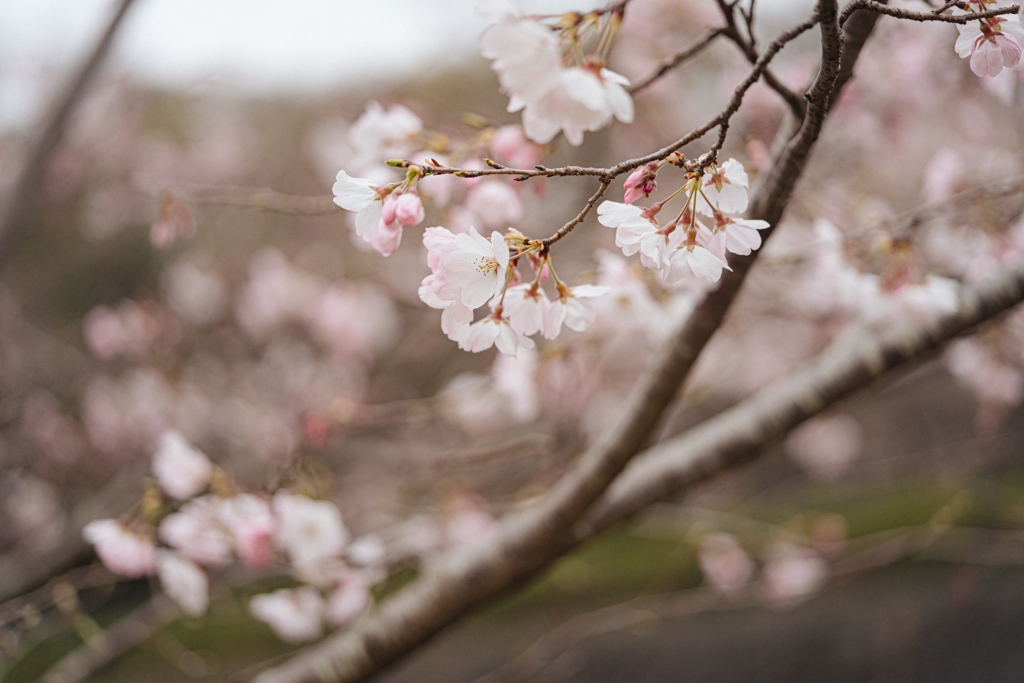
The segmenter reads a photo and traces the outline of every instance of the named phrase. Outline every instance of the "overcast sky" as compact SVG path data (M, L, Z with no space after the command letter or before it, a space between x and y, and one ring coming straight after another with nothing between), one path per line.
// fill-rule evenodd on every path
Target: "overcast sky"
M217 87L250 92L314 91L415 72L422 63L459 59L476 51L476 40L486 24L474 11L484 3L480 0L136 0L116 43L112 59L115 67L146 83L175 88ZM116 0L0 0L0 129L20 125L31 117L47 94L40 92L40 81L51 84L64 76L70 64L92 44L116 5ZM607 0L514 0L523 11L550 13L603 6Z

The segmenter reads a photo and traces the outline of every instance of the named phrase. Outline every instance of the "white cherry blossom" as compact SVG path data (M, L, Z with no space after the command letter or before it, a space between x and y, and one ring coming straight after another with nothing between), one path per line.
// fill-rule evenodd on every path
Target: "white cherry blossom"
M731 158L719 166L715 164L710 165L701 179L701 190L704 195L698 194L696 204L697 211L705 215L711 216L715 208L724 213L740 213L746 210L748 203L748 195L749 179L741 163Z
M97 554L107 569L116 574L130 578L136 578L151 574L155 567L155 549L152 539L143 537L128 530L121 523L111 519L100 519L86 524L82 532L84 539L93 545Z
M249 611L256 618L267 623L277 636L286 642L297 643L317 640L323 636L325 605L323 598L317 590L309 587L302 587L291 589L281 589L269 594L254 596L249 604Z
M455 236L455 249L442 256L441 263L447 272L445 276L446 282L460 289L460 298L463 304L473 309L480 307L503 289L509 258L509 250L501 234L497 232L493 232L489 241L477 233L475 228L471 228L469 234L462 234Z
M503 314L517 333L523 335L532 335L541 331L552 304L544 290L539 285L521 284L510 287L506 292L503 303Z
M189 616L198 617L206 613L209 605L209 590L207 574L193 562L172 551L160 550L156 556L157 574L163 589L172 600Z
M762 220L751 220L724 216L717 212L715 216L717 223L715 231L725 231L725 247L729 252L739 255L747 255L761 246L762 241L758 231L768 228L769 224Z
M977 76L997 76L1004 68L1011 68L1020 62L1024 40L1024 31L1021 26L1019 17L1015 15L1003 15L982 20L957 25L959 36L955 45L956 52L962 58L970 57L970 67ZM986 3L976 11L998 7L1000 3ZM964 14L969 13L954 7L953 14Z
M685 276L692 273L698 279L709 284L716 282L720 279L723 268L728 268L727 264L706 248L694 242L680 246L670 254L668 267L662 271L666 284L672 286L681 282Z
M348 532L337 507L332 502L311 500L305 496L279 491L273 498L273 508L279 521L277 542L288 554L294 564L298 566L315 564L341 555L348 540Z
M187 499L201 492L207 485L213 472L213 465L204 454L190 445L188 441L176 430L168 430L161 434L158 448L153 457L152 465L154 474L161 488L169 495L179 500Z
M222 499L211 496L204 496L186 503L177 512L167 516L162 520L158 529L159 537L186 557L200 564L208 566L226 566L232 562L233 539L222 521Z
M356 213L355 223L357 234L367 242L372 242L377 232L378 223L382 216L384 196L381 187L364 178L352 178L344 170L340 170L333 188L334 198L334 203L342 208Z
M500 352L510 356L515 356L520 348L533 348L534 344L528 337L522 336L514 330L509 321L496 312L472 324L468 336L459 346L465 350L477 353L496 346Z
M612 290L606 286L584 284L573 287L560 287L560 296L550 305L548 313L545 319L544 336L549 339L555 339L560 332L563 323L570 328L577 331L584 331L592 325L595 319L596 315L591 299L607 295Z

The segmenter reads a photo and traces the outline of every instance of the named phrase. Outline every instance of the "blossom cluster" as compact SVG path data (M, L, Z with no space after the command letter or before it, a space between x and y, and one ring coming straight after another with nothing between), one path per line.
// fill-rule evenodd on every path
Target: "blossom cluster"
M613 117L625 123L634 121L634 105L626 88L630 81L605 66L622 18L622 9L597 11L582 15L575 13L545 18L524 15L508 3L496 2L490 5L485 14L493 23L480 37L481 54L493 61L492 68L498 73L501 86L510 97L508 112L522 111L522 126L528 138L540 143L548 143L561 131L572 145L581 145L584 132L602 129ZM582 54L581 46L591 35L596 36L594 51L588 55Z
M750 220L730 215L745 212L748 202L747 191L749 179L740 162L730 159L722 164L710 163L705 170L688 173L684 184L667 198L644 208L634 203L641 195L647 196L655 189L658 170L672 161L668 159L637 168L625 182L626 203L605 201L598 208L599 222L616 230L616 244L628 257L639 252L642 265L660 273L665 283L671 286L678 284L689 274L708 285L720 280L723 269L729 269L726 254L748 255L762 244L758 231L768 227L768 223L761 220ZM657 217L669 202L677 196L684 196L684 205L675 217L664 225L660 224ZM715 224L709 228L700 220L699 215L711 217Z
M253 615L269 624L282 639L294 642L319 638L326 622L338 626L359 615L370 604L369 575L351 564L371 564L379 559L380 551L352 553L352 547L373 545L370 536L352 543L338 508L333 503L282 490L271 496L243 492L201 452L176 431L166 431L153 457L152 467L160 492L152 491L143 500L143 518L125 522L113 519L93 520L82 531L108 570L131 579L156 574L165 592L190 616L202 616L209 607L209 570L225 568L237 560L255 569L265 569L285 560L303 586L254 597L249 607Z
M955 44L955 50L961 58L970 58L970 69L979 76L996 76L1005 68L1012 68L1020 62L1024 40L1024 33L1019 16L1014 14L996 16L958 25L959 35ZM999 0L968 0L964 3L967 8L953 7L953 14L959 15L986 11L1010 5Z

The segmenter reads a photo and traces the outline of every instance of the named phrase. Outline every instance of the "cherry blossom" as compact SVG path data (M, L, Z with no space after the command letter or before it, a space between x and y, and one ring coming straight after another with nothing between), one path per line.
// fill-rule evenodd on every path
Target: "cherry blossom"
M235 550L239 557L249 565L258 568L267 566L273 556L274 542L277 529L277 522L266 500L253 494L241 494L225 500L221 509L222 520L233 535Z
M179 500L190 498L201 492L207 485L213 472L213 465L203 453L192 447L178 431L170 430L161 434L159 446L153 457L153 471L160 486L166 493Z
M472 324L465 340L459 343L462 349L477 353L496 346L500 352L510 356L515 356L520 347L527 348L533 348L533 342L529 338L516 332L508 320L504 318L499 309L494 313Z
M316 501L305 496L279 491L273 498L273 508L279 521L276 543L286 551L296 566L313 565L328 559L339 557L348 541L348 532L337 507L329 501Z
M357 233L365 242L372 242L376 236L378 227L383 211L383 204L386 192L383 188L366 179L350 177L344 170L339 170L333 189L335 204L345 209L356 213L355 225Z
M350 571L345 573L337 587L327 596L325 611L325 618L332 626L342 626L362 614L370 604L371 598L369 587L360 572Z
M156 569L162 588L173 601L179 605L184 613L190 616L199 617L206 613L209 605L209 592L208 579L204 571L193 562L172 551L160 550L156 554Z
M747 189L749 185L749 180L742 164L731 158L719 166L715 164L710 165L701 180L701 191L697 197L696 203L697 211L705 215L711 216L716 208L723 213L740 213L746 210L748 202Z
M1005 15L957 25L959 36L955 45L956 52L962 58L970 57L970 67L977 76L996 76L1005 68L1016 66L1020 62L1024 40L1024 31L1021 26L1019 17L1014 15ZM1000 6L998 3L983 3L980 9L989 9ZM954 7L954 14L965 14L969 12Z
M506 125L495 130L490 141L490 149L498 161L513 168L528 169L532 168L539 163L542 157L542 148L527 139L521 125Z
M607 201L598 206L598 219L601 224L616 229L616 246L620 247L626 257L635 254L639 251L644 265L654 269L660 269L668 265L668 259L674 249L683 238L683 230L677 230L675 222L670 223L664 227L659 227L654 216L656 206L649 209L634 205Z
M107 569L116 574L130 578L136 578L152 574L155 568L155 547L152 539L141 536L128 530L119 522L109 519L90 521L83 529L83 538L93 545L97 554Z
M490 16L496 22L481 35L481 52L487 58L493 60L492 67L498 74L503 89L510 97L508 108L510 112L523 110L522 126L526 136L537 143L549 143L561 130L572 145L581 145L584 131L596 131L608 124L613 116L623 122L630 123L634 117L633 102L625 88L630 83L624 77L603 67L599 60L570 66L565 63L562 47L556 31L531 18L524 16L511 7L491 11Z
M463 341L469 333L469 327L473 319L473 309L462 302L460 289L446 279L448 272L443 263L444 256L459 249L454 234L442 227L431 227L424 231L423 241L428 250L427 260L432 273L423 280L418 291L420 299L429 306L442 310L442 329L449 338L458 342Z
M563 323L570 328L577 331L584 331L593 324L596 314L592 303L589 299L605 296L611 291L609 287L585 284L572 287L559 286L559 297L549 306L548 313L545 317L544 336L549 339L554 339L560 332Z
M416 148L411 147L411 140L424 128L421 119L407 107L400 105L394 105L386 110L379 102L372 101L367 104L365 111L350 128L348 135L350 143L361 159L368 161L382 161L396 157L405 157Z
M768 228L769 224L765 221L728 217L716 210L714 214L716 222L715 232L724 231L725 235L724 247L730 252L739 255L747 255L761 246L762 241L758 231Z
M267 623L278 637L289 643L298 643L317 640L323 636L324 629L323 620L326 607L322 595L316 590L307 586L291 589L281 589L268 594L254 596L249 604L249 611L256 618Z
M726 594L734 593L745 586L753 576L754 564L751 558L743 549L735 537L727 533L719 532L704 536L701 540L698 556L699 564L705 579L716 591Z
M519 223L523 216L523 207L518 195L509 184L501 181L493 180L479 183L466 196L465 207L477 215L487 228L502 228Z
M477 233L472 227L469 234L455 236L455 248L444 255L440 261L446 271L445 278L448 283L459 289L461 302L473 310L480 307L489 299L499 293L504 286L506 271L509 261L509 249L500 233L493 231L489 241Z
M697 243L695 237L689 239L674 250L670 255L668 266L663 271L663 276L666 283L671 286L679 283L686 275L691 274L703 282L710 284L716 282L720 279L723 268L728 268L727 264L706 247Z
M206 496L190 500L176 512L164 518L159 525L158 532L159 537L186 557L202 565L209 566L226 566L232 562L232 538L223 524L221 511L222 499L212 496Z
M552 304L538 282L534 284L523 284L512 286L506 291L503 303L504 314L514 331L521 335L532 335L541 331L544 326Z
M761 588L764 597L770 602L780 606L792 605L808 597L818 591L827 579L828 569L825 561L812 550L796 546L787 542L777 542L768 549Z
M631 204L642 196L647 198L657 187L656 176L658 169L658 162L651 162L636 169L628 176L624 184L625 194L624 203Z
M859 422L848 414L838 414L831 416L821 416L813 418L791 431L785 442L785 452L814 478L830 481L834 480L846 472L863 450L863 433Z

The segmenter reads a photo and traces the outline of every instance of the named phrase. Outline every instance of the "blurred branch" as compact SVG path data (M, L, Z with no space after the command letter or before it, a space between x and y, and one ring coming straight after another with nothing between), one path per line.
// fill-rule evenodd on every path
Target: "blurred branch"
M1020 6L1016 4L975 13L969 13L957 15L938 13L949 7L947 6L933 12L922 12L890 7L874 0L855 0L845 7L841 18L840 25L844 24L849 15L858 10L865 10L901 19L922 22L934 21L947 23L966 24L977 20L1011 14L1016 14L1019 10Z
M89 641L74 650L59 661L38 679L38 683L80 683L101 667L109 663L122 654L145 641L163 626L180 615L179 608L168 598L161 593Z
M320 215L338 212L342 210L333 200L332 195L310 196L293 195L268 189L259 189L227 186L229 187L207 187L183 191L175 194L181 199L190 204L199 205L228 206L280 213L306 215Z
M704 346L721 323L754 259L750 257L688 318L638 382L616 425L582 454L575 465L541 498L525 509L502 518L492 539L478 545L457 548L425 566L420 579L382 604L381 608L345 631L334 634L283 665L264 672L256 679L265 683L312 681L355 681L368 676L399 657L471 609L521 583L559 557L569 528L590 508L649 438ZM801 129L777 160L775 168L752 202L751 218L770 217L773 227L783 213L827 114L828 99L840 67L842 41L837 24L838 8L834 0L819 0L813 17L782 35L771 44L714 125L723 125L738 108L744 94L783 45L821 21L822 27L822 67L808 97L809 105ZM611 176L667 156L687 143L690 135L655 154L612 167Z
M836 342L809 366L783 382L773 385L692 429L653 448L623 473L588 519L574 531L575 544L612 525L630 517L656 501L662 500L754 456L764 445L839 400L864 387L883 374L911 360L919 359L948 341L1024 301L1024 263L963 292L958 310L928 323L901 323L880 331L866 330Z
M725 27L719 27L709 30L695 43L662 62L654 72L630 87L628 91L632 94L644 89L673 69L682 64L701 52L717 38L725 32Z
M18 234L25 226L40 186L44 184L46 170L50 159L57 148L71 115L84 94L89 83L106 57L127 12L135 0L121 0L104 33L56 100L41 132L31 148L0 220L0 272L9 259Z

